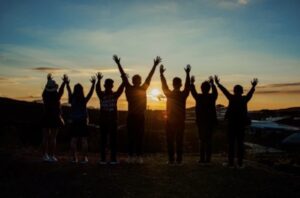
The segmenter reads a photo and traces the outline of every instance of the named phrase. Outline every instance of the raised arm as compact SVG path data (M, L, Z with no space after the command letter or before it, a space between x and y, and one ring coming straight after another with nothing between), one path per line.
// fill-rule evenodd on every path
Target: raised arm
M259 79L255 78L251 81L252 86L250 90L249 91L246 96L247 102L250 101L250 100L252 97L255 91L255 88L258 82L258 80Z
M226 97L228 100L232 97L232 95L224 86L220 84L220 80L218 76L215 75L215 81L217 85Z
M195 77L193 76L191 77L191 81L190 90L192 95L195 100L197 99L198 92L197 94L197 92L194 84L195 82Z
M162 89L165 95L168 96L170 93L171 92L167 84L167 82L164 75L165 70L166 70L162 64L160 67L160 76L162 85Z
M94 91L96 81L96 77L94 76L92 76L90 80L92 84L90 90L85 99L86 101L87 104L88 102L92 96Z
M117 65L121 75L121 77L123 81L125 86L129 86L130 84L128 80L127 74L125 73L123 69L120 60L121 62L121 58L119 58L116 54L115 56L114 54L113 59Z
M124 84L123 82L119 87L115 93L115 94L118 99L122 94L124 90L125 85Z
M149 86L153 75L156 69L156 68L161 61L161 59L158 55L153 61L153 66L144 83L142 86L144 89L147 89Z
M188 64L184 70L185 70L186 74L185 87L183 92L184 92L185 97L188 97L190 89L190 76L191 66Z
M209 79L210 85L211 83L212 91L212 95L215 101L216 99L217 101L218 93L217 89L214 83L214 80L212 76L210 76Z
M95 87L96 93L99 99L101 99L103 95L103 93L101 89L101 80L103 77L102 73L98 72L96 75L97 79L96 88Z
M59 89L58 94L59 99L63 96L64 90L66 84L69 83L69 79L68 79L67 75L64 74L62 78L62 82L63 81Z
M68 93L68 98L69 104L71 102L72 92L70 86L70 81L69 77L65 74L63 77L63 80L66 84L67 91Z

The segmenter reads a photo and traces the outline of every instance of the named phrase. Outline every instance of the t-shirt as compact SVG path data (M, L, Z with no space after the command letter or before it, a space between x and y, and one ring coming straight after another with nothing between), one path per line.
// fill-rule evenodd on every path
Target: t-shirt
M185 113L186 101L188 94L184 91L180 91L175 90L171 91L166 95L167 99L167 118L169 121L173 121L184 122L185 118Z
M130 86L127 86L125 91L127 100L128 102L128 112L129 116L131 114L135 115L144 114L146 107L147 102L146 91L147 90L146 86L141 86L137 87L129 85Z

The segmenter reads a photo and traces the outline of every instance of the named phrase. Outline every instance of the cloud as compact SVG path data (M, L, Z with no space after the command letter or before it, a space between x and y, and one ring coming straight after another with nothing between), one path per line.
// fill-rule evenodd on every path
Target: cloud
M47 67L36 67L31 69L33 70L42 72L51 73L62 72L60 71L65 70L61 68Z
M291 87L300 86L300 82L295 82L293 83L283 83L271 84L267 85L259 86L259 88L274 88L287 87Z
M300 94L300 89L296 89L294 90L258 90L254 93L261 94L265 94L263 95L268 94Z
M242 6L245 6L249 4L250 0L216 0L218 8L219 7L225 9L234 9L238 8Z

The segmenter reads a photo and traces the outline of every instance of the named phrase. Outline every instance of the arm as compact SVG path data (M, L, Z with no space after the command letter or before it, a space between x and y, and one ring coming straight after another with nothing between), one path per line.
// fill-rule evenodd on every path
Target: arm
M185 87L183 92L184 92L185 97L188 97L190 89L190 76L191 66L189 65L187 65L185 69L186 74Z
M250 100L252 97L255 91L255 88L258 82L258 79L255 78L255 80L254 78L252 82L251 80L252 87L248 93L247 92L246 98L247 102L250 101Z
M98 98L101 99L103 95L103 93L101 89L101 80L103 77L103 75L99 72L96 74L97 78L96 88L95 88Z
M143 85L141 86L145 89L147 89L149 86L153 75L157 66L161 61L161 59L158 55L155 60L154 58L154 63L152 68L145 81Z
M122 83L119 87L117 91L116 90L115 94L118 99L122 94L125 86L124 87L124 83Z
M92 84L90 90L85 99L87 104L88 100L89 101L93 94L95 86L96 80L97 79L93 76L92 76L90 81L91 81Z
M113 59L117 65L121 75L122 81L123 79L124 84L126 87L130 85L129 80L128 82L128 78L121 65L120 61L121 57L120 59L116 54L115 56L114 54Z
M162 85L162 89L165 95L168 96L170 93L171 92L169 88L168 87L167 82L164 75L165 69L163 65L161 65L160 68L160 76Z
M195 80L195 77L193 76L191 77L191 81L190 90L192 95L195 100L197 99L198 92L197 94L197 92L194 84Z
M217 85L226 97L228 100L232 97L232 95L224 86L220 84L220 81L218 77L219 76L215 76L215 81Z
M210 85L211 83L212 91L212 95L215 101L216 99L217 101L218 93L217 89L214 83L213 77L211 75L209 78Z
M64 74L62 78L63 81L59 89L58 94L59 99L63 96L65 85L69 83L69 79L68 76Z

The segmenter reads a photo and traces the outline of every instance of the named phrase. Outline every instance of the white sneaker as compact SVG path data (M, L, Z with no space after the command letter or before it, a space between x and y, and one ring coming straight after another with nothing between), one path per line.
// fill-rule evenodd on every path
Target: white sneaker
M134 157L128 157L127 162L128 164L132 164L136 162L135 161Z
M54 156L50 156L49 158L51 159L48 161L53 162L57 162L59 160Z
M240 167L238 164L237 169L245 169L245 165L241 165Z
M117 165L121 163L118 161L112 161L111 160L110 165Z
M83 160L79 162L82 164L87 164L88 162L88 157L86 155Z
M48 153L44 154L43 158L42 158L44 162L50 162L50 158L48 154L46 154Z
M76 164L78 163L78 159L77 158L73 158L73 161L72 159L71 163Z
M100 165L106 165L108 163L105 161L99 160L98 163Z
M144 162L144 161L142 157L138 157L137 160L136 160L138 164L143 164Z

